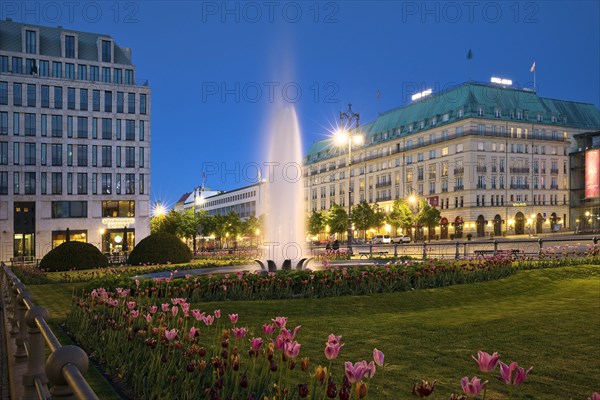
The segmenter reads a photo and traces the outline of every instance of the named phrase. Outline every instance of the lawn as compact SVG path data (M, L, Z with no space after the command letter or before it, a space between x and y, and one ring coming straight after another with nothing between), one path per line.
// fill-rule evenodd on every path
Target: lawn
M313 364L327 364L322 352L329 332L343 336L344 347L336 365L338 375L342 373L342 361L369 359L374 346L386 353L386 386L369 397L376 399L410 399L412 385L421 379L438 380L432 399L447 399L452 392L460 393L460 377L479 375L475 362L469 357L478 350L498 351L505 362L518 361L522 367L535 367L523 386L517 389L515 399L585 399L595 390L600 390L600 270L596 265L561 268L521 271L507 278L495 281L427 290L366 296L276 301L219 302L194 305L208 312L220 307L224 315L238 312L242 324L257 332L262 324L277 316L288 316L290 326L302 325L298 339L302 344L301 356L308 356ZM47 306L56 323L63 319L71 302L70 298L77 284L52 284L28 287L38 303ZM504 399L508 393L503 384L492 378L487 399ZM103 394L100 398L115 398Z

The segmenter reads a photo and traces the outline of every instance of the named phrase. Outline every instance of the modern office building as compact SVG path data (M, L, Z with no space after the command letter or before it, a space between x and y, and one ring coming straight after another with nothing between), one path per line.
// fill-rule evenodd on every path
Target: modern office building
M574 148L574 135L600 129L600 112L595 105L542 97L530 90L488 84L469 82L443 92L424 97L409 104L379 115L375 121L359 126L358 131L364 138L363 145L353 146L350 177L347 172L348 146L337 146L332 138L313 143L305 159L305 191L306 211L327 210L335 203L347 207L351 190L350 203L355 204L361 202L376 203L389 212L395 199L407 199L412 194L439 208L442 216L435 232L440 238L461 237L469 233L475 236L538 233L574 229L569 213L569 154Z
M570 198L571 206L571 220L575 222L575 230L579 233L600 233L600 131L578 134L574 136L575 144L574 150L570 155L570 170L571 194Z
M8 19L0 22L0 259L8 260L14 257L41 258L53 247L65 241L68 231L71 239L92 243L106 253L128 250L137 242L149 234L150 193L150 89L147 83L139 84L130 49L120 47L110 35L75 31L60 27L53 28L19 23Z
M199 210L205 210L208 215L226 215L233 211L243 220L245 220L250 217L255 217L257 218L265 212L265 183L262 182L225 192L220 192L216 194L203 197L197 202Z
M200 187L196 187L194 191L183 194L177 202L175 203L174 210L180 212L188 209L192 209L197 212L207 197L210 197L224 192L220 191L216 191L209 188Z

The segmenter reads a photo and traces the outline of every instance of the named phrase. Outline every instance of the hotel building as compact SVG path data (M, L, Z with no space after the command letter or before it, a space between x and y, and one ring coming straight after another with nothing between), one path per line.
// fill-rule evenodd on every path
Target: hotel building
M305 192L306 212L328 210L334 203L348 208L348 200L353 205L363 201L377 203L389 212L395 199L405 199L412 194L440 209L442 217L434 233L441 238L462 237L470 233L476 237L549 232L575 228L569 216L569 153L574 150L574 135L598 130L600 126L600 110L591 104L540 97L534 91L470 82L379 115L375 121L362 125L357 129L364 139L362 145L353 146L350 177L347 168L348 146L337 146L332 138L314 142L305 159Z
M108 35L75 31L59 27L54 28L18 23L9 19L0 22L0 259L7 261L13 257L41 258L52 248L66 240L67 231L71 239L92 243L107 254L130 249L149 233L150 193L150 88L137 80L130 49L121 47Z

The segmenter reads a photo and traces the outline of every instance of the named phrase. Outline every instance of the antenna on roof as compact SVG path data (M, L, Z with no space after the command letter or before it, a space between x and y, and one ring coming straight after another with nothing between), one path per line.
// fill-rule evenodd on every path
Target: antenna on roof
M380 112L380 101L381 93L379 89L378 89L376 94L377 100L377 107L378 115L382 114Z

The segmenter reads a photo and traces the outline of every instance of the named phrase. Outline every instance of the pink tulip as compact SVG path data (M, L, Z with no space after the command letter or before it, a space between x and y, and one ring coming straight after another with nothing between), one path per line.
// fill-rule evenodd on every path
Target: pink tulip
M600 393L596 392L593 392L591 396L591 397L588 398L588 400L600 400Z
M281 335L278 335L275 340L275 341L274 345L276 350L283 350L286 342L285 338Z
M376 348L373 351L373 359L378 366L382 367L384 363L384 353Z
M281 330L281 334L285 339L286 341L290 341L294 339L298 332L301 327L300 325L296 327L293 332L285 328L282 328Z
M257 351L259 350L263 343L263 342L262 338L252 338L251 340L250 338L251 348L252 350Z
M296 358L298 355L300 350L301 344L300 344L296 341L292 342L286 342L284 346L284 352L287 357L292 358Z
M173 329L169 330L165 330L165 336L167 340L171 341L177 338L177 331L176 329Z
M171 309L172 316L174 317L178 314L179 308L177 306L173 306Z
M216 309L215 311L214 309L214 316L216 319L220 319L221 315L221 311L220 309Z
M471 380L466 376L461 379L461 385L464 392L469 396L473 397L477 397L483 388L487 385L488 381L483 382L478 378L474 376Z
M363 361L363 362L365 366L365 376L369 377L367 378L371 378L375 375L376 369L376 367L374 361L372 361L367 364L366 361Z
M515 371L515 375L513 379L513 384L516 385L521 384L525 379L528 375L529 373L532 369L532 367L531 367L526 371L521 367L517 367Z
M275 325L276 327L282 329L280 328L285 328L288 318L286 317L275 317L277 318L271 320L275 323Z
M172 298L171 301L172 304L175 305L179 305L183 302L185 302L185 299L183 298Z
M152 321L152 316L151 314L147 314L145 317L145 318L147 322L147 323L151 323Z
M361 362L358 362L354 364L350 362L345 362L345 374L348 380L351 384L355 383L361 380L365 374L365 363Z
M192 314L194 318L198 321L202 319L204 319L203 318L205 314L204 312L199 312L201 311L197 309L193 309L195 310L192 310Z
M193 337L199 336L199 332L196 328L192 326L189 331L189 337L191 338L195 338Z
M110 300L109 303L110 306L114 307L118 307L119 305L119 301L117 300Z
M163 303L162 305L161 303L161 308L163 312L167 312L169 310L170 306L171 305L167 303Z
M240 339L244 338L247 332L246 328L242 327L240 328L233 328L232 331L234 335L235 338L239 340Z
M98 292L95 288L90 294L92 298L94 298L98 297Z
M209 315L203 317L203 322L208 326L212 325L214 322L214 317Z
M151 306L149 310L151 314L155 314L156 313L158 308L156 307L158 306Z
M137 310L131 310L131 317L133 318L137 318L139 315L139 311Z
M136 302L134 301L131 301L127 302L127 307L131 310L135 308L136 306Z
M274 325L268 324L264 324L263 327L263 331L266 336L271 336L274 332L275 328Z
M228 314L230 321L232 324L236 324L238 321L238 314L230 314L229 315Z
M180 304L182 311L186 316L188 315L190 307L190 304L186 302L184 302Z
M333 360L337 358L341 349L344 345L345 344L341 344L337 343L335 344L327 343L324 351L325 355L328 360Z
M479 367L481 372L487 373L492 372L496 369L499 361L499 354L495 351L491 356L488 352L478 351L477 356L478 354L477 360L473 355L472 357L477 363Z

